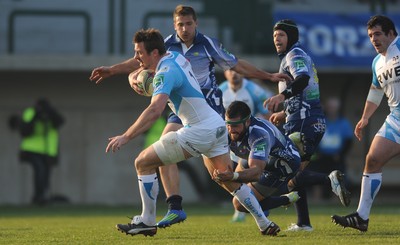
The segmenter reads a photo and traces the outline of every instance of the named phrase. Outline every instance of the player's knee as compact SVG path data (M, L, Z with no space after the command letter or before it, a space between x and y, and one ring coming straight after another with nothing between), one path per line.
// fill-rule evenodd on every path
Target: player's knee
M150 168L149 164L147 164L148 161L146 159L146 152L144 151L142 151L135 160L134 162L135 168L138 172L141 172L149 170Z
M382 165L379 159L376 155L369 152L366 157L366 170L369 172L375 172L381 170Z
M142 156L141 158L141 154L139 154L139 156L135 159L134 164L136 170L138 171L142 170L144 162Z

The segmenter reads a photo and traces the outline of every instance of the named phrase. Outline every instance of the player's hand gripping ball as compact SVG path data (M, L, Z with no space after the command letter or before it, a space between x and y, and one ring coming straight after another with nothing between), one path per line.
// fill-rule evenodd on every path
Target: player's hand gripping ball
M137 85L143 92L143 94L142 95L150 97L151 96L152 96L154 88L153 87L153 82L154 74L155 74L153 70L146 69L148 70L143 70L138 74L136 79L137 81ZM129 79L129 80L133 79L130 74Z

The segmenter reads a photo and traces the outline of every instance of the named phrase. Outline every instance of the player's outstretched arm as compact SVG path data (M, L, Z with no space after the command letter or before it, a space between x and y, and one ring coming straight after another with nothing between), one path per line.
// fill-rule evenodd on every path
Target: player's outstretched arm
M254 78L264 80L268 80L273 82L286 81L290 81L291 79L288 75L279 73L269 73L258 68L251 64L247 61L242 59L239 59L237 65L234 67L232 69L248 78Z
M89 79L97 84L101 82L105 79L112 76L119 74L128 74L135 70L137 70L140 66L139 62L136 59L132 58L123 62L110 66L103 66L95 68L93 70Z
M164 110L169 98L168 94L160 94L153 96L150 105L143 111L139 117L126 131L126 132L121 135L108 138L109 142L106 148L106 152L110 151L114 152L124 145L130 140L147 131L161 115Z

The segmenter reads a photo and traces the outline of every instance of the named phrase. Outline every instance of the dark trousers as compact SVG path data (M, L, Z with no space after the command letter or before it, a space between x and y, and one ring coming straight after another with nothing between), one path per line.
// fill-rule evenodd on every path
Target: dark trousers
M31 153L24 152L22 160L28 163L32 166L33 170L34 188L34 194L32 200L33 204L45 204L49 198L48 193L49 189L50 179L51 164L49 164L47 156L41 154Z

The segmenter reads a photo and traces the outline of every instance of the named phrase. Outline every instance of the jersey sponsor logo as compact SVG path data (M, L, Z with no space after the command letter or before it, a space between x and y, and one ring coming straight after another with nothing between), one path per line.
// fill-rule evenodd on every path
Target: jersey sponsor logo
M308 68L304 59L296 59L298 60L294 60L294 65L297 72L308 72Z
M296 67L296 69L301 69L306 67L306 65L304 61L305 60L295 60L294 63Z
M261 144L257 144L255 147L254 152L254 156L263 157L265 157L265 149L266 143L259 143Z
M306 99L308 100L312 100L319 99L320 95L318 90L313 90L315 91L307 91L306 95Z
M161 90L163 88L164 82L164 75L162 74L158 75L156 75L153 79L153 84L154 90L153 94L154 93Z
M400 77L400 65L393 68L389 68L391 69L386 70L379 75L377 76L379 83L383 84L384 82L390 80L388 79L392 79L395 75L395 77Z
M163 85L164 81L164 75L158 75L154 77L153 82L154 87L157 88Z

